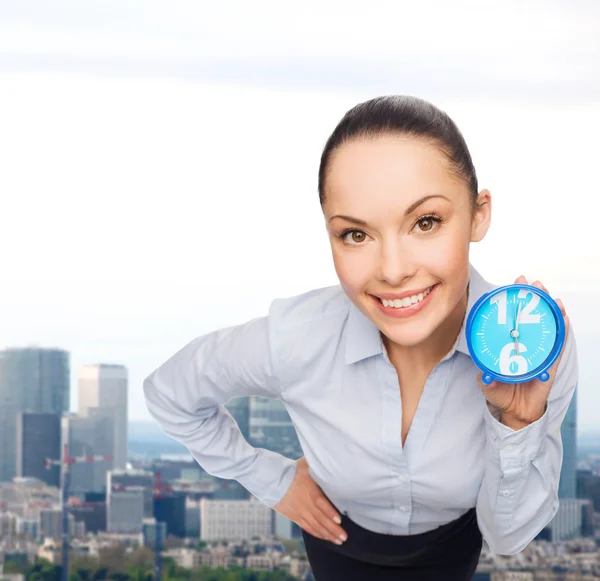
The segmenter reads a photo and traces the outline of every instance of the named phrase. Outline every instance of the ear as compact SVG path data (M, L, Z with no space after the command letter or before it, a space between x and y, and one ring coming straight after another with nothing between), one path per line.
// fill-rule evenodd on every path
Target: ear
M471 242L479 242L484 238L490 226L491 220L492 201L490 192L486 189L484 189L478 194L478 198L477 200L478 206L473 215L471 229Z

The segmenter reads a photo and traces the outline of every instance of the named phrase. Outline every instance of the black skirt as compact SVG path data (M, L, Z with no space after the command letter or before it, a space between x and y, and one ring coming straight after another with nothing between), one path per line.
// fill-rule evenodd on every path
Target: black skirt
M482 535L478 526L475 508L471 508L459 518L428 532L411 535L393 535L374 532L360 526L338 510L342 519L341 526L349 536L342 545L320 539L302 530L307 555L315 581L471 581L477 567L482 547Z

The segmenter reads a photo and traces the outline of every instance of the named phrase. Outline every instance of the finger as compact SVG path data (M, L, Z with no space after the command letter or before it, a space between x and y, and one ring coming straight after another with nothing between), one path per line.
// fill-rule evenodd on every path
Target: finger
M327 539L337 544L341 544L347 540L347 536L346 532L327 517L321 513L315 517L319 522L322 530L326 531Z
M329 518L332 522L341 523L341 518L338 512L331 504L323 495L319 495L315 502L316 507L318 507L326 518Z
M538 280L537 280L532 283L532 286L539 288L545 292L549 295L550 295L550 293L546 287Z
M315 505L316 510L313 515L329 532L332 538L341 538L342 541L346 540L347 536L343 528L334 522L333 518L337 517L341 519L336 511L327 500L325 497L321 496L316 500Z
M310 514L305 517L309 527L309 531L312 535L324 540L334 542L337 536L337 535L331 533L325 524L319 521L318 517L312 514Z
M498 385L496 381L494 380L488 385L484 384L482 380L483 376L483 372L482 371L477 375L478 384L480 388L484 393L488 390L492 389Z
M526 279L525 276L521 275L515 280L515 284L528 284Z
M323 538L322 531L320 526L311 515L307 515L302 518L301 528L305 530L315 537L319 538Z
M564 353L566 346L570 324L568 316L565 316L565 339L558 358L552 366L549 372L550 378L553 381L556 374Z

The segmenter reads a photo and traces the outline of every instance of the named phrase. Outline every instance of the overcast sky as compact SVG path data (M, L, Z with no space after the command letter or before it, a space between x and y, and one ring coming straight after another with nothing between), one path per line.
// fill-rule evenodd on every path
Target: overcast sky
M402 3L303 2L291 9L287 3L147 1L28 2L0 0L0 188L4 205L0 217L0 243L4 247L0 302L0 346L57 346L71 351L74 411L78 368L85 363L121 363L129 367L131 420L150 419L142 395L142 379L194 337L224 325L240 323L265 313L271 299L337 283L317 197L318 161L324 142L348 107L379 94L408 93L429 99L454 117L469 144L481 185L491 190L494 199L492 227L484 241L472 246L471 260L488 280L510 283L520 274L542 280L554 296L563 296L579 341L581 374L579 424L600 424L600 379L594 347L600 345L600 258L597 160L600 129L600 3L594 2L444 2Z

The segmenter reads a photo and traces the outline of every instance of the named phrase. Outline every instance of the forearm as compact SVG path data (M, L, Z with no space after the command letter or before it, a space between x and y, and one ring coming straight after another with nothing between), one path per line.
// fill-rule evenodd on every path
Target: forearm
M485 472L477 503L478 521L484 537L494 552L509 555L521 552L553 518L558 508L557 490L560 471L560 442L548 435L548 412L540 418L520 429L513 429L521 424L507 419L511 425L507 426L491 416L486 419L488 440Z
M275 452L254 448L246 441L237 424L223 404L234 398L255 395L277 399L279 382L272 369L268 318L258 318L240 326L221 329L194 339L164 362L143 381L143 390L149 412L168 435L186 446L201 467L214 476L225 479L235 479L263 502L271 507L277 503L287 490L295 472L295 462Z
M152 382L148 377L143 384L148 409L153 418L160 424L166 434L184 445L203 469L210 474L219 478L236 480L266 505L273 507L283 496L289 487L295 473L295 462L277 453L264 449L256 449L247 442L235 421L224 406L220 405L211 410L191 412L172 399L166 397L156 377Z

